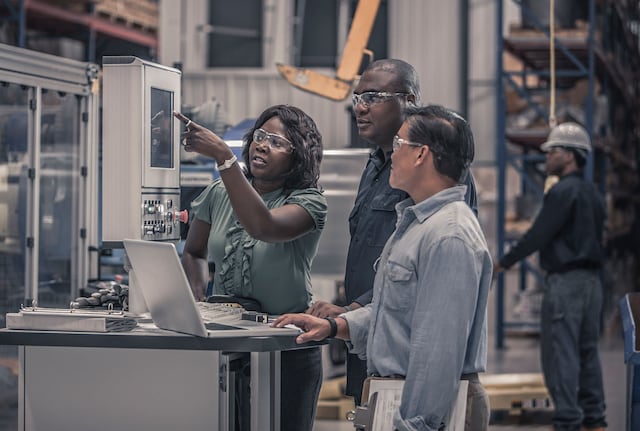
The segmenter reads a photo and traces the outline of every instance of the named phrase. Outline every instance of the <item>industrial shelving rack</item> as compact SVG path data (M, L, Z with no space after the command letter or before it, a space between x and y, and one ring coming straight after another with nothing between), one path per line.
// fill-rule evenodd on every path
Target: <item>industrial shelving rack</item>
M623 253L637 263L640 253L633 240L639 231L633 223L640 203L635 193L638 186L638 137L640 130L639 106L640 56L638 45L640 23L637 2L621 0L589 0L585 21L569 29L555 29L555 64L556 90L581 95L582 109L566 113L566 118L582 123L590 133L595 150L591 154L584 172L587 178L596 181L607 200L609 221L607 246L610 259L615 260ZM549 112L544 102L550 92L550 33L523 0L511 0L521 8L522 14L534 27L512 29L507 36L503 35L503 0L498 0L496 9L497 47L496 73L497 191L498 196L496 233L498 257L503 255L506 245L519 235L513 235L507 222L506 191L507 168L513 168L518 173L521 192L540 201L543 195L544 173L540 167L544 158L538 149L550 130L547 123ZM503 348L506 329L537 331L537 324L530 322L507 321L505 317L505 277L501 274L496 281L496 347ZM507 89L538 119L538 127L507 126ZM525 259L519 265L518 289L526 290L527 275L543 276ZM518 60L522 66L514 69L505 66L503 51ZM616 288L629 291L637 281L632 278L629 285Z
M86 61L95 62L100 60L100 51L114 40L118 40L127 45L130 54L134 49L137 55L143 58L155 56L158 45L158 0L0 0L0 24L9 25L15 37L15 41L4 41L6 43L23 48L29 48L28 38L40 38L63 37L83 41ZM118 55L123 53L108 52L105 54Z

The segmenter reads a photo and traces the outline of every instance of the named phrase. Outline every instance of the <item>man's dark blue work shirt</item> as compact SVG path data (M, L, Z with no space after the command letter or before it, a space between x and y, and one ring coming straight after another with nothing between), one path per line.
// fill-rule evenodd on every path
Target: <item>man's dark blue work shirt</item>
M391 162L389 153L385 159L382 149L378 148L371 154L361 178L354 206L349 217L349 226L351 239L347 257L345 279L345 292L348 305L354 301L364 306L372 301L373 289L373 283L375 275L374 264L380 255L387 240L395 229L396 217L395 205L409 196L406 192L391 188L389 180ZM471 173L469 173L465 182L467 186L465 200L477 216L477 200L475 186Z
M604 255L602 241L606 210L604 202L593 184L585 180L581 172L575 172L562 177L545 195L542 207L531 227L500 261L500 265L507 268L536 251L540 251L540 266L549 273L560 273L577 269L599 269L603 263Z

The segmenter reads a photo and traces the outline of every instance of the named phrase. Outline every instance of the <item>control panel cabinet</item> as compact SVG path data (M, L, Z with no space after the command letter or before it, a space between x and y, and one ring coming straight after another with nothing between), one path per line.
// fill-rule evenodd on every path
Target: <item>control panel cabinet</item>
M160 241L180 240L180 161L179 157L180 123L173 115L173 110L179 110L181 105L180 80L181 71L130 56L110 56L103 58L103 114L102 217L102 240L104 248L122 248L122 239L127 238Z

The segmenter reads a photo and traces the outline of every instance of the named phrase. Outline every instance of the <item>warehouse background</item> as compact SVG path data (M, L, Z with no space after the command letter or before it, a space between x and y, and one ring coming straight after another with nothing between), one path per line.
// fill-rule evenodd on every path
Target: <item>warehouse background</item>
M357 0L82 0L0 0L0 43L99 64L103 55L133 55L183 70L183 108L199 115L199 119L221 134L244 119L255 117L265 106L283 102L299 106L316 118L328 149L362 147L353 128L349 99L337 102L293 88L277 73L276 62L310 68L331 77L336 72ZM545 33L550 21L547 1L469 0L382 0L369 45L374 58L397 57L414 64L421 78L423 102L442 104L460 111L470 120L476 139L477 151L473 171L478 184L481 222L495 255L526 229L539 206L544 178L538 148L548 130L550 91L549 38ZM638 3L624 0L556 0L557 52L557 119L579 121L591 130L596 149L588 174L606 195L608 214L606 290L608 303L603 318L609 331L619 330L616 303L625 293L639 290L638 168L640 54L638 49L640 18ZM537 259L533 257L513 272L514 276L496 283L496 345L502 346L504 335L536 332L536 314L540 297ZM0 301L7 302L11 285L6 267L4 279L0 274ZM0 217L0 238L6 238L12 217ZM0 141L0 165L11 160L6 142ZM336 276L318 282L331 297ZM360 171L349 173L352 186ZM0 169L0 183L8 179Z
M134 55L183 70L183 108L219 133L259 113L267 104L284 103L296 104L313 115L324 135L326 148L339 149L364 146L355 133L349 100L336 102L292 87L277 73L276 63L305 67L332 77L336 71L358 0L239 0L232 2L220 0L9 0L0 2L0 42L100 65L103 55ZM476 139L477 151L473 169L483 209L479 216L496 255L527 228L539 205L544 176L538 147L547 133L550 100L549 23L548 1L464 0L445 2L430 0L382 0L368 46L373 56L363 58L363 68L372 58L397 57L414 64L421 78L423 102L443 104L459 111L470 120ZM591 129L596 150L587 172L605 194L608 207L608 269L606 279L609 311L625 292L638 290L638 155L638 75L640 71L638 45L640 23L637 3L620 0L555 1L557 100L555 111L559 121L576 120ZM521 267L515 294L533 302L519 308L535 308L539 273L534 257ZM510 323L498 304L499 330L529 326ZM507 287L499 279L498 296L508 296Z

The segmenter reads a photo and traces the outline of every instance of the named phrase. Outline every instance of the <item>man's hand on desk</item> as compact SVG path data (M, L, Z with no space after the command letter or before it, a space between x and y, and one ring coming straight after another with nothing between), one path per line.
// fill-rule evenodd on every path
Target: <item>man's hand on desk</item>
M293 324L303 331L296 339L296 343L300 344L312 341L322 341L330 335L331 329L330 323L325 318L319 318L306 314L299 313L297 314L286 314L279 317L272 323L272 326L280 328Z

